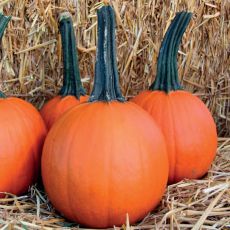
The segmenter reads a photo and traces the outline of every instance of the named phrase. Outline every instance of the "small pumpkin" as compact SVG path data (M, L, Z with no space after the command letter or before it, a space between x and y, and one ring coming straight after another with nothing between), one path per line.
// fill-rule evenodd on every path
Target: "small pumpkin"
M76 46L75 42L76 42L71 15L67 12L63 12L60 16L59 26L61 35L62 42L63 58L64 66L63 70L64 79L63 86L60 91L59 95L55 97L49 101L43 106L41 110L41 114L45 122L48 129L50 129L54 122L65 112L71 108L84 102L87 101L88 97L86 94L81 82L80 74L79 70L77 53Z
M185 178L193 179L202 177L208 170L215 156L217 147L217 139L216 126L210 112L201 100L197 97L188 92L184 91L179 83L176 58L180 42L183 34L191 18L191 13L181 12L176 15L169 28L162 42L158 58L157 69L157 75L155 81L151 86L149 90L141 93L132 100L134 102L146 110L152 116L163 132L166 140L168 157L169 157L169 183L177 182Z
M89 102L75 107L64 114L51 129L44 144L42 159L42 176L45 188L49 198L56 209L69 219L84 225L96 228L102 228L122 225L125 221L127 212L129 214L130 222L133 223L141 219L159 203L166 187L168 175L168 162L163 135L149 114L133 103L125 101L120 90L116 58L115 37L115 16L112 6L104 6L98 10L98 39L95 76L94 86Z
M46 128L42 118L37 110L29 103L21 99L13 97L6 97L5 94L0 91L0 166L0 197L5 197L5 192L20 195L28 190L29 186L36 182L40 173L40 166L42 146L46 135ZM0 14L0 37L2 37L4 31L10 19L11 18Z

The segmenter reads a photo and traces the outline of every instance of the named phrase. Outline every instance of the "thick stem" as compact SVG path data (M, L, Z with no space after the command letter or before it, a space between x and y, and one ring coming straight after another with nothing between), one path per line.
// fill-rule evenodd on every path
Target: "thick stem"
M106 101L108 102L113 100L122 101L120 102L126 101L122 95L119 85L119 78L117 66L116 54L115 31L115 16L113 8L110 6L104 6L97 11L98 19L98 40L95 71L94 87L90 97L89 101Z
M0 91L0 98L6 98L6 95L4 93Z
M60 91L60 95L64 96L71 95L75 96L79 99L81 95L85 95L85 91L82 85L81 81L79 68L78 61L78 57L76 47L76 42L71 15L67 12L60 14L60 20L59 25L61 36L62 41L63 61L64 65L63 70L64 79L63 80L63 86Z
M157 75L154 83L150 86L150 90L161 90L167 93L173 90L178 90L182 89L182 88L179 82L177 66L177 55L180 43L183 35L188 25L191 18L192 14L187 12L179 12L175 17L169 27L162 42L158 58L157 69Z
M0 13L0 39L1 39L8 24L11 19L11 16L6 16ZM0 91L0 98L6 98L6 97L4 93Z

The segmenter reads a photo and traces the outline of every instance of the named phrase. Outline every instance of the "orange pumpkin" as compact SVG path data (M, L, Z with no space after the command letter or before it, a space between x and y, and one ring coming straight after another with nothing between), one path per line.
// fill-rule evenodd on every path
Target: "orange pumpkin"
M60 92L60 94L49 101L43 106L41 110L41 114L45 122L48 129L50 129L54 122L65 112L71 108L81 103L86 102L89 97L85 95L85 91L82 85L80 77L76 47L75 41L76 41L74 32L73 27L71 16L69 13L65 12L60 15L60 25L59 25L62 41L64 68L63 75L64 73L64 79L63 86Z
M98 44L94 88L90 98L90 102L78 106L65 113L54 125L51 129L45 142L42 159L42 176L46 192L54 207L66 217L83 225L98 228L102 228L122 225L125 221L127 212L129 214L130 222L133 223L141 219L159 203L166 187L168 175L168 162L163 135L149 114L132 102L126 102L120 92L115 49L115 18L113 9L109 6L104 6L98 12Z
M42 147L46 134L46 127L38 111L29 103L21 99L11 97L7 98L1 91L0 94L0 169L0 197L4 197L6 192L20 195L28 190L29 186L33 184L37 180L40 170L40 164ZM2 36L5 28L11 18L0 14L0 37Z
M0 133L0 192L7 192L20 195L28 190L29 186L36 182L40 173L40 164L42 148L46 133L46 128L42 118L37 110L29 103L19 98L10 97L8 98L0 98L0 124L1 128ZM5 194L0 194L1 198Z
M146 110L154 119L162 130L166 140L170 167L169 172L169 183L177 182L185 178L200 178L207 172L215 156L217 147L217 136L215 123L209 111L202 101L197 97L188 92L182 90L178 77L176 56L182 36L191 18L191 13L181 12L176 15L167 32L162 43L158 59L157 74L155 81L151 86L149 90L141 93L132 100L134 102Z

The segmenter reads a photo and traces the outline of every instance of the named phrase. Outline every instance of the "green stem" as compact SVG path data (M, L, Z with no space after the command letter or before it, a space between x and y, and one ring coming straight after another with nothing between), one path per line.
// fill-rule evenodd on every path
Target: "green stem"
M0 91L0 98L6 98L6 95L4 93Z
M98 40L95 71L94 87L90 97L89 101L105 101L109 102L110 101L115 100L123 102L126 101L122 95L119 84L119 78L117 65L116 54L115 31L115 16L113 8L110 6L104 6L98 10L97 14L98 18Z
M63 59L64 66L63 69L63 73L64 77L63 82L63 86L60 91L60 95L65 96L69 95L73 95L75 96L79 99L81 95L85 95L85 91L82 85L80 75L76 45L76 41L71 16L68 12L65 12L60 15L60 20L59 25L61 36L62 41Z
M158 58L157 69L157 75L154 83L150 86L150 90L160 90L164 91L168 93L172 90L178 90L183 89L179 82L177 66L177 55L180 43L183 35L188 25L191 18L192 14L187 12L181 12L176 14L176 15L169 27L162 42Z
M0 39L2 39L2 37L6 28L8 24L11 19L11 16L6 16L0 13ZM6 98L5 94L4 93L0 91L0 98Z

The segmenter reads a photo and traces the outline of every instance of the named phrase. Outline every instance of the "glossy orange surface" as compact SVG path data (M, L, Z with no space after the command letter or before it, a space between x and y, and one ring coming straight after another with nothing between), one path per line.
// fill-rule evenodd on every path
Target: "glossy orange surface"
M133 223L143 218L146 214L157 206L161 199L166 187L168 175L168 162L163 135L149 114L133 103L129 102L122 103L114 101L109 103L101 102L86 103L78 106L65 113L54 125L50 131L45 142L42 159L42 175L45 188L49 198L56 209L69 219L90 227L99 228L119 226L126 222L126 213L129 213L130 222Z
M161 91L146 91L141 93L132 100L134 102L146 110L150 114L161 129L165 137L166 141L170 167L169 172L169 183L177 182L185 178L189 178L193 179L202 177L208 170L216 154L217 144L217 137L216 126L210 112L201 100L197 97L185 91L180 90L176 91L173 91L167 94Z
M79 101L75 96L68 95L70 96L63 96L65 97L59 96L57 96L52 99L45 104L42 108L40 112L43 118L48 129L49 130L56 120L65 112L75 106L87 101L88 100L88 96L81 96Z
M25 101L17 98L10 98L0 99L0 171L0 192L7 192L20 195L28 190L29 186L33 184L38 178L40 171L40 164L42 147L46 134L46 127L39 113L32 105ZM0 198L4 196L4 194L0 194Z

